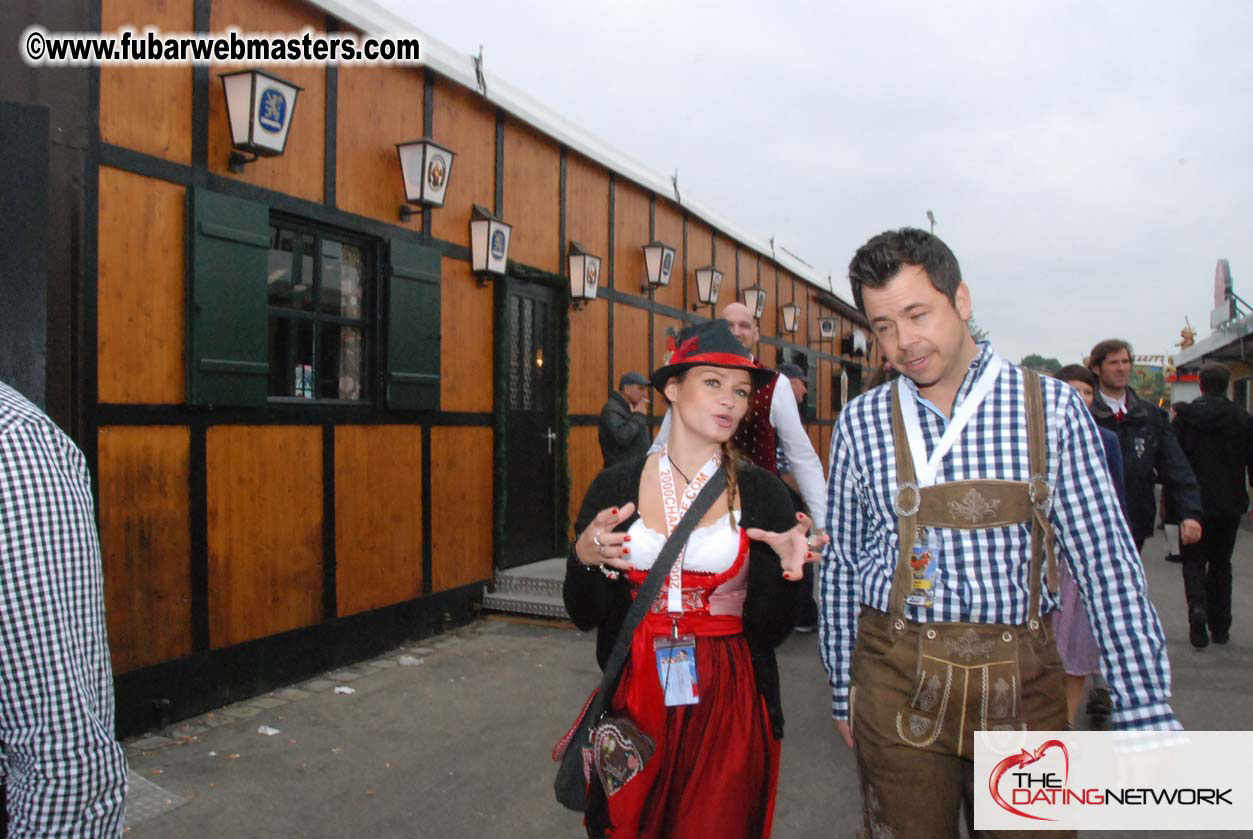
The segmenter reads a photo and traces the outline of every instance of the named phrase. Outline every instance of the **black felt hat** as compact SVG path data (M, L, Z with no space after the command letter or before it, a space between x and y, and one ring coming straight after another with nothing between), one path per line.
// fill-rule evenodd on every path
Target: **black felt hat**
M650 378L653 387L660 392L671 378L689 368L696 366L708 366L744 369L749 373L755 388L762 387L774 377L775 372L756 364L752 356L734 336L726 322L720 318L686 327L675 337L670 337L667 342L668 351L664 365L653 371Z

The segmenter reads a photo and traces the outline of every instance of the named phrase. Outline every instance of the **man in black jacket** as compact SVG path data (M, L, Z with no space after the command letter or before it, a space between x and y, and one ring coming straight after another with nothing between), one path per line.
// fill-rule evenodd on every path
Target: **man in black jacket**
M1130 344L1120 339L1109 339L1096 344L1089 357L1088 366L1099 379L1098 397L1092 405L1092 414L1098 425L1114 431L1119 438L1124 464L1124 480L1131 530L1137 549L1142 552L1144 543L1154 530L1157 507L1154 494L1154 484L1163 483L1168 509L1179 519L1181 544L1193 544L1201 539L1201 499L1195 476L1170 426L1166 412L1157 406L1140 399L1128 385L1132 368Z
M1203 535L1200 542L1182 547L1184 584L1189 613L1191 643L1198 648L1206 647L1210 634L1216 644L1228 643L1231 620L1232 552L1241 518L1248 508L1247 478L1253 474L1253 421L1245 411L1226 398L1230 374L1224 365L1211 362L1202 366L1200 373L1201 397L1177 409L1174 425L1180 443L1193 468L1200 485L1204 514L1202 521Z
M599 440L605 468L646 453L649 447L650 441L646 422L648 381L639 372L627 372L620 377L618 392L612 393L599 416Z

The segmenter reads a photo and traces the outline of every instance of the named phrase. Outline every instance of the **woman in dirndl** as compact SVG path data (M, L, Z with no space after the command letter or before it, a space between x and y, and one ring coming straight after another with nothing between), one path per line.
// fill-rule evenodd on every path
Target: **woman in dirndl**
M593 773L585 822L589 836L619 839L768 839L771 832L783 724L775 649L792 630L800 600L803 563L815 560L827 536L809 537L809 518L795 512L784 484L775 476L739 458L728 443L747 410L754 385L768 381L773 372L758 366L721 319L682 330L667 364L652 373L651 382L669 400L672 428L665 449L601 471L588 490L576 522L577 540L569 557L564 589L565 605L579 629L598 628L597 660L604 665L635 594L672 529L705 482L726 462L729 485L694 529L661 593L632 638L631 654L611 703L610 714L626 716L655 742L655 752L642 770L618 789L606 793Z
M1067 704L1070 723L1075 724L1088 676L1098 677L1101 652L1091 628L1088 614L1079 592L1078 586L1065 563L1060 563L1059 596L1058 607L1053 614L1053 631L1066 675ZM1117 436L1110 430L1098 427L1105 451L1107 469L1125 516L1126 509L1121 452ZM1052 375L1074 387L1090 410L1098 384L1095 374L1082 365L1066 365ZM1093 728L1104 728L1108 723L1110 703L1107 688L1094 686L1093 697L1088 706Z

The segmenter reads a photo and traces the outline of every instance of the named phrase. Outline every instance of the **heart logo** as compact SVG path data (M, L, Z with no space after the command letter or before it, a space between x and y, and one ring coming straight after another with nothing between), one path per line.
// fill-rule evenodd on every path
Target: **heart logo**
M1011 813L1029 819L1049 821L1056 820L1023 812L1006 802L999 790L1000 779L1011 769L1025 767L1038 761L1052 748L1060 749L1064 758L1065 771L1063 783L1063 789L1068 785L1069 765L1068 749L1062 741L1053 739L1045 741L1032 753L1023 748L1020 753L1006 757L995 766L989 778L989 791L994 801L1001 807Z

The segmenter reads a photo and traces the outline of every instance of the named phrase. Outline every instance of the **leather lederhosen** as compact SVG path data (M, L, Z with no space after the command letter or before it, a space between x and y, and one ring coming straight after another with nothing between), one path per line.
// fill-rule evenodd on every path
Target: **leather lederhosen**
M1051 525L1048 520L1049 487L1046 478L1045 437L1041 387L1037 374L1024 370L1028 426L1030 477L1028 481L966 480L918 488L897 392L893 396L893 426L898 492L897 499L899 554L889 600L889 614L865 606L860 617L853 659L850 713L855 735L973 760L973 739L975 730L1062 729L1067 722L1062 665L1048 623L1040 619L1041 572L1046 560L1049 589L1056 592L1057 572ZM1027 622L1017 625L950 622L915 623L905 617L905 599L911 583L910 559L917 527L971 529L998 528L1027 523L1032 529Z

